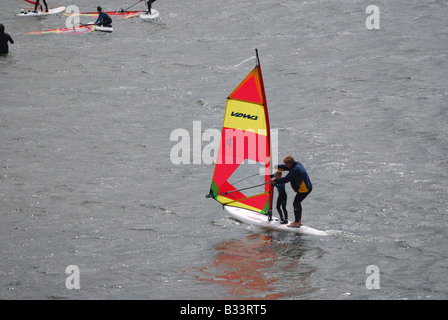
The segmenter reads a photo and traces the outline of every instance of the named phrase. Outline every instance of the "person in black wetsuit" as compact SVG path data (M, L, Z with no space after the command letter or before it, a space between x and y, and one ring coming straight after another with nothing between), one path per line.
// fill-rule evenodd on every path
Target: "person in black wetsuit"
M285 183L281 184L273 183L276 188L278 192L278 196L276 206L278 212L280 217L281 222L279 223L284 224L288 223L288 213L286 208L287 200L287 194L285 188ZM277 171L274 175L274 178L279 179L283 176L282 175L281 171Z
M147 1L148 13L151 14L151 11L152 3L156 1L157 0L149 0Z
M34 11L37 12L37 9L40 5L41 12L42 10L43 12L42 7L39 2L40 2L40 0L36 0L35 5ZM45 6L45 12L46 12L50 11L48 10L48 6L46 0L43 0L43 2Z
M9 53L9 49L8 42L9 42L12 44L14 44L14 42L10 35L4 32L5 28L3 24L0 24L0 54L7 54Z
M306 170L302 164L294 159L292 156L289 155L284 158L283 163L285 164L277 166L279 170L285 170L290 172L286 176L279 179L274 177L270 180L272 184L277 183L285 183L290 182L292 187L295 192L297 192L293 203L295 219L293 223L289 224L288 227L292 227L299 228L301 225L302 208L301 203L312 191L312 186L311 181Z
M110 27L112 22L112 20L109 15L102 11L102 10L101 6L98 6L97 9L99 16L95 24L99 26L103 26Z

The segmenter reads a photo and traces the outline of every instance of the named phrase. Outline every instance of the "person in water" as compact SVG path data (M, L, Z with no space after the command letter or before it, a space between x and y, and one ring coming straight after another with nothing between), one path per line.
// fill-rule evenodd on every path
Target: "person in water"
M10 35L6 33L5 32L5 28L3 24L0 24L0 54L7 54L9 53L9 49L8 42L9 42L12 44L14 44L14 42Z
M42 7L39 2L40 2L40 0L36 0L35 5L34 12L37 12L37 8L40 7L41 11L43 11L42 8ZM43 2L45 6L45 12L49 12L48 7L46 0L43 0Z
M288 213L286 208L287 200L287 194L285 188L285 183L281 184L273 183L276 188L278 192L276 207L280 217L281 222L279 223L284 224L288 223ZM276 171L274 175L274 179L279 179L283 176L281 171Z
M103 26L110 27L112 22L112 20L109 15L102 11L102 9L100 5L99 7L98 5L97 10L99 14L97 21L94 23L99 26Z
M148 14L149 14L153 13L151 11L152 3L156 1L157 0L148 0L147 3L148 10Z
M307 172L303 165L299 162L294 159L290 154L283 159L283 164L277 166L279 170L284 170L289 171L285 177L279 178L274 177L270 180L272 184L278 184L290 182L293 189L296 193L296 195L293 203L295 220L294 222L288 225L288 227L292 227L299 228L301 225L302 209L301 202L311 193L312 189L312 184Z

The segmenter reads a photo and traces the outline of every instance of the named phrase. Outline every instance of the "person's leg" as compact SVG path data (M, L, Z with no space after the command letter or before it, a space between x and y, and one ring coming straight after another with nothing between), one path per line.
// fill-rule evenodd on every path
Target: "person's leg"
M282 197L280 196L278 196L277 201L276 207L279 214L281 220L283 220L282 206Z
M103 26L107 27L111 27L112 21L112 19L110 18L106 19L105 20L103 23Z
M282 203L282 206L284 215L284 219L287 220L288 220L288 214L286 206L287 204L287 199L285 198Z
M305 193L297 193L296 195L293 203L295 220L290 226L295 227L293 226L297 227L301 225L302 209L301 202L308 196L309 192Z

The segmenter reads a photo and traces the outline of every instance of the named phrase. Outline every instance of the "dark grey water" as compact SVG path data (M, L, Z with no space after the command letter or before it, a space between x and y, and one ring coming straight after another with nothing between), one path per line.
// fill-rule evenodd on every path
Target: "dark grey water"
M158 0L154 5L162 18L149 24L137 19L115 21L113 34L57 35L28 35L24 32L63 27L66 18L61 15L41 19L16 17L24 1L0 3L0 20L17 43L10 46L11 55L0 57L0 238L0 299L447 299L447 261L448 166L447 107L448 10L446 1L265 1L193 1L188 4ZM225 213L217 202L203 198L209 189L213 166L203 163L173 165L170 153L176 142L169 139L173 130L184 129L192 135L194 121L200 121L202 130L221 127L227 96L254 65L254 61L239 64L254 55L254 49L259 48L272 127L279 132L279 159L290 152L307 167L315 188L304 204L303 223L330 232L330 237L314 237L270 232L236 222ZM67 290L65 269L72 264L80 268L80 289ZM366 29L367 6L376 4L380 10L380 30ZM96 6L87 1L50 0L50 7L75 4L83 11L93 11ZM379 289L368 289L366 268L371 265L379 267ZM109 11L135 3L113 0L101 5Z

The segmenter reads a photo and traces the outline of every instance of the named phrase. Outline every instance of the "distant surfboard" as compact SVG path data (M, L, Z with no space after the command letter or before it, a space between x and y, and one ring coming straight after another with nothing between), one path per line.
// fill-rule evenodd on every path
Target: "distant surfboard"
M82 34L96 31L107 32L113 32L113 30L112 26L108 27L104 26L97 26L92 22L85 25L86 24L81 24L71 28L65 28L67 27L37 31L28 32L25 34L40 34L38 35L47 34Z
M113 27L111 26L101 26L95 25L93 26L94 30L94 31L109 32L113 32Z
M141 19L144 20L152 20L158 18L160 16L159 11L152 9L150 15L149 12L142 13L140 16Z
M63 6L56 8L52 9L47 12L38 11L26 10L22 10L18 15L18 16L27 17L34 17L45 16L53 14L57 14L62 12L64 11L66 7L64 6Z
M313 228L308 226L302 225L298 228L293 227L289 227L285 224L280 224L280 222L277 218L273 218L273 220L269 222L267 216L256 212L240 208L225 206L226 211L230 213L234 218L242 222L254 225L263 228L276 231L290 232L309 235L318 236L326 236L329 234L327 232Z

